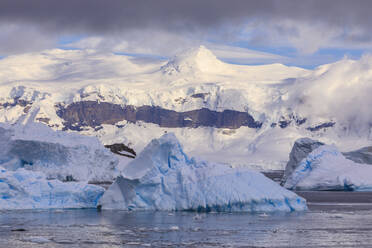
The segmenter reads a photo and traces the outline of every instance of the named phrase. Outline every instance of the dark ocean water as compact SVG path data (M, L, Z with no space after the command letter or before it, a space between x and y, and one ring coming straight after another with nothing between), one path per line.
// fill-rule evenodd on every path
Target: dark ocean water
M159 212L98 211L94 209L70 210L56 210L40 211L36 210L22 211L0 211L0 248L18 248L41 247L45 248L64 247L108 248L117 247L284 247L372 247L372 192L296 192L308 200L309 211L303 212L264 214L230 213ZM280 181L283 171L267 172L267 176L276 181Z
M187 247L372 247L372 206L367 203L331 203L319 202L309 205L311 210L301 213L275 214L219 213L200 214L191 212L140 212L106 211L99 212L94 209L76 210L24 211L6 211L0 212L0 248L17 247L23 248L36 247L90 247Z

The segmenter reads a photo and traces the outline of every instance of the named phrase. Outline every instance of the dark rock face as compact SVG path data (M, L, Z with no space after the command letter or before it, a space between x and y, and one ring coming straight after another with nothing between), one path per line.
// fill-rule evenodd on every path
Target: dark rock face
M286 128L291 122L292 121L288 121L284 120L285 121L280 121L278 122L281 129L282 128Z
M36 118L37 121L42 122L46 124L49 124L50 120L49 118Z
M323 145L324 145L324 143L307 138L303 138L296 140L294 144L290 153L289 158L290 158L286 166L282 180L281 184L284 185L284 184L287 179L293 172L301 161L310 153L319 147Z
M304 118L300 119L302 118L299 118L295 119L297 125L301 125L305 123L307 120L307 118Z
M127 157L131 158L135 158L136 156L136 152L131 148L121 143L114 143L116 144L109 145L105 145L105 147L110 149L110 151L118 155Z
M87 101L81 101L69 105L65 107L58 106L57 115L65 121L65 129L78 130L83 126L97 127L103 124L114 124L120 121L125 120L133 123L140 121L157 124L161 127L167 127L171 128L182 127L189 127L194 128L202 126L207 127L226 128L235 129L243 126L247 126L251 128L260 128L263 124L255 120L249 113L230 110L225 110L222 112L213 111L206 108L184 112L178 112L154 106L147 106L135 107L130 105L124 106L105 102Z
M0 106L4 107L4 108L17 106L18 105L24 107L26 107L28 105L32 104L32 103L25 100L20 99L19 97L15 97L14 99L13 97L13 102L6 102L2 104L0 104Z
M289 126L292 122L296 124L295 125L299 126L305 123L307 119L308 118L302 118L293 114L290 114L290 115L286 117L282 116L278 122L279 123L273 123L272 122L271 127L275 127L278 124L280 128L284 129L285 128ZM273 125L274 124L276 125Z
M308 130L314 132L314 131L318 131L324 128L332 127L337 123L333 122L326 122L328 123L323 123L314 127L310 127L306 128Z
M197 93L190 96L193 98L200 98L204 100L206 96L210 95L210 93Z
M372 164L372 146L368 146L370 147L365 147L355 151L348 152L344 152L343 155L348 159L353 161L357 163L366 164Z

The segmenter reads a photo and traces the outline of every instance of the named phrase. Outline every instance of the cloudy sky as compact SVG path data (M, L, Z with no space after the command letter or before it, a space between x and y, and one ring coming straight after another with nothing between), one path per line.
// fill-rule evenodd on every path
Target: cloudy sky
M114 52L139 56L150 56L167 57L185 49L202 44L212 49L218 56L226 61L244 64L255 64L276 62L307 67L312 67L337 60L346 56L350 58L359 58L362 54L372 52L372 0L309 0L305 1L293 0L64 0L0 0L0 57L58 47L65 49L96 49L97 51Z

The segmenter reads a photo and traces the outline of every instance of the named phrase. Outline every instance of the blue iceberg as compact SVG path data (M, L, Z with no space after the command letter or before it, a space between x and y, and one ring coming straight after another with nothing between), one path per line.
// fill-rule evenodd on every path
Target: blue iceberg
M255 212L294 211L307 209L306 201L292 192L287 190L259 173L246 169L236 169L224 164L219 164L191 159L184 153L181 146L175 136L171 133L163 135L161 138L152 140L137 158L125 167L122 173L104 194L98 203L104 209L139 210L184 210L207 211L234 211Z
M345 158L343 154L333 145L324 145L319 147L307 155L297 166L293 172L289 175L284 184L284 187L295 190L331 190L354 191L372 191L372 166L368 164L363 164L357 163Z
M62 181L66 180L89 181L113 181L119 174L119 161L118 157L105 148L97 138L85 136L79 134L53 130L48 126L38 123L30 123L27 125L16 125L12 126L4 124L0 124L0 166L6 169L15 171L19 168L23 168L32 171L41 171L49 178L58 179Z
M37 172L26 170L23 168L18 169L15 171L9 171L0 166L0 209L40 209L63 208L95 208L99 199L104 194L104 188L97 186L81 182L67 182L65 183L58 180L47 180L45 175L41 172Z

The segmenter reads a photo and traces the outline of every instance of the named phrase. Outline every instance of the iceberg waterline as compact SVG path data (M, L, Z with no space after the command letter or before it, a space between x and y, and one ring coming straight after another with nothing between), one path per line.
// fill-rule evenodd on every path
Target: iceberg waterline
M190 159L183 151L181 146L174 134L168 133L157 139L152 140L138 156L138 157L124 168L122 174L104 194L98 203L104 209L139 210L188 210L211 211L234 211L257 212L289 211L306 210L306 201L294 193L283 188L260 173L245 169L234 169L226 165Z

